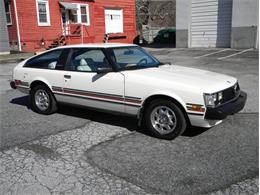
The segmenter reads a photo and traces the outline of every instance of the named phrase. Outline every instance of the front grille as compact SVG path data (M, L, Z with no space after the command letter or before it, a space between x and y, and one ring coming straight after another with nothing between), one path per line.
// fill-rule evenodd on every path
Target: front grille
M240 92L240 88L238 83L235 84L235 85L227 89L223 90L223 98L221 102L221 104L225 103L233 99L238 96Z

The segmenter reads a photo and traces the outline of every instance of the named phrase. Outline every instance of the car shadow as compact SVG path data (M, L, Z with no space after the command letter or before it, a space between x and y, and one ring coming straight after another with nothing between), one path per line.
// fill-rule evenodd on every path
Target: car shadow
M31 109L31 106L29 96L27 95L28 96L24 96L12 99L10 102L10 103L22 106L26 106L28 109Z
M142 126L138 126L138 122L136 118L123 115L108 113L92 110L91 110L87 108L76 107L64 104L61 104L57 112L58 113L62 115L70 116L84 119L100 123L116 126L128 129L130 131L136 131L143 134L153 137L146 129L142 124ZM194 137L199 135L203 133L209 129L205 128L202 128L189 126L186 131L182 134L182 136L189 137ZM24 106L31 110L31 105L29 100L29 96L24 96L16 98L15 98L10 101L10 103L22 106Z
M137 120L133 117L129 117L122 115L110 113L106 113L86 108L84 108L76 107L64 104L61 104L58 109L57 113L64 115L85 119L96 122L115 126L127 128L130 131L135 131L138 129Z
M209 130L211 128L204 128L200 127L188 126L186 130L182 135L182 136L189 137L194 137L199 135Z

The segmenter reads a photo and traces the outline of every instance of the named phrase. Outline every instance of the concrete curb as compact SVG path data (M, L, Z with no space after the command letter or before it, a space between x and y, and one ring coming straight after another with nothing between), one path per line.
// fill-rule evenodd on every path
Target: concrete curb
M0 58L0 64L11 63L15 63L20 62L34 55L33 53L19 53L17 54L1 55Z
M0 64L13 63L18 63L24 60L25 59L9 59L7 60L0 60Z

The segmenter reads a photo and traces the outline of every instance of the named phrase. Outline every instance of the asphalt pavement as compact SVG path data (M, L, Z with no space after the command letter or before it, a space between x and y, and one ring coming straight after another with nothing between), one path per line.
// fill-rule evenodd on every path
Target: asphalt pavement
M184 135L172 141L165 141L153 138L139 133L135 133L124 136L109 142L102 143L92 148L86 152L87 159L94 165L105 171L109 172L141 187L152 193L179 194L205 194L233 184L244 179L257 177L258 173L258 135L258 122L258 114L239 114L229 118L229 119L220 125L203 132L199 132L194 135L194 129L192 128Z
M85 126L90 120L79 118L81 117L72 116L73 112L67 116L68 108L62 109L56 114L45 116L47 115L39 115L35 113L31 110L30 104L29 97L24 94L14 90L10 89L6 93L2 95L1 102L1 108L0 112L1 120L1 134L0 147L4 148L35 139L40 138L45 135L49 135L64 131L69 130L76 128Z
M210 129L192 128L183 135L172 141L168 141L152 138L142 129L137 128L136 119L106 114L72 107L62 107L59 112L49 116L40 115L31 111L27 96L15 90L10 89L9 83L15 63L0 63L0 149L0 192L4 194L61 194L172 194L199 194L203 193L224 194L254 194L258 192L258 113L259 108L258 63L258 50L251 50L243 53L239 50L209 49L175 49L153 48L148 50L162 61L185 66L209 70L238 77L241 88L248 93L248 100L244 110L239 114L230 117L222 124ZM227 57L235 54L239 55ZM208 55L215 52L216 54Z

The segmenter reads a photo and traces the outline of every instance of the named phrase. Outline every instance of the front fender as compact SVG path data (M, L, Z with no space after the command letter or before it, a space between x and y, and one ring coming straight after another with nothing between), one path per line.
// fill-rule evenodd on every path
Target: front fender
M163 96L171 98L177 101L183 108L187 113L186 103L185 105L185 103L182 99L181 97L174 93L169 91L159 90L157 91L155 91L146 95L143 99L141 104L141 108L139 110L137 115L138 121L138 126L141 126L143 119L144 104L145 104L148 99L154 96Z
M142 108L143 107L147 99L153 96L167 96L167 97L175 99L179 104L181 104L185 111L187 111L186 109L186 105L182 98L180 96L173 92L169 91L159 90L160 91L155 91L146 95L143 100L141 104L142 104Z

